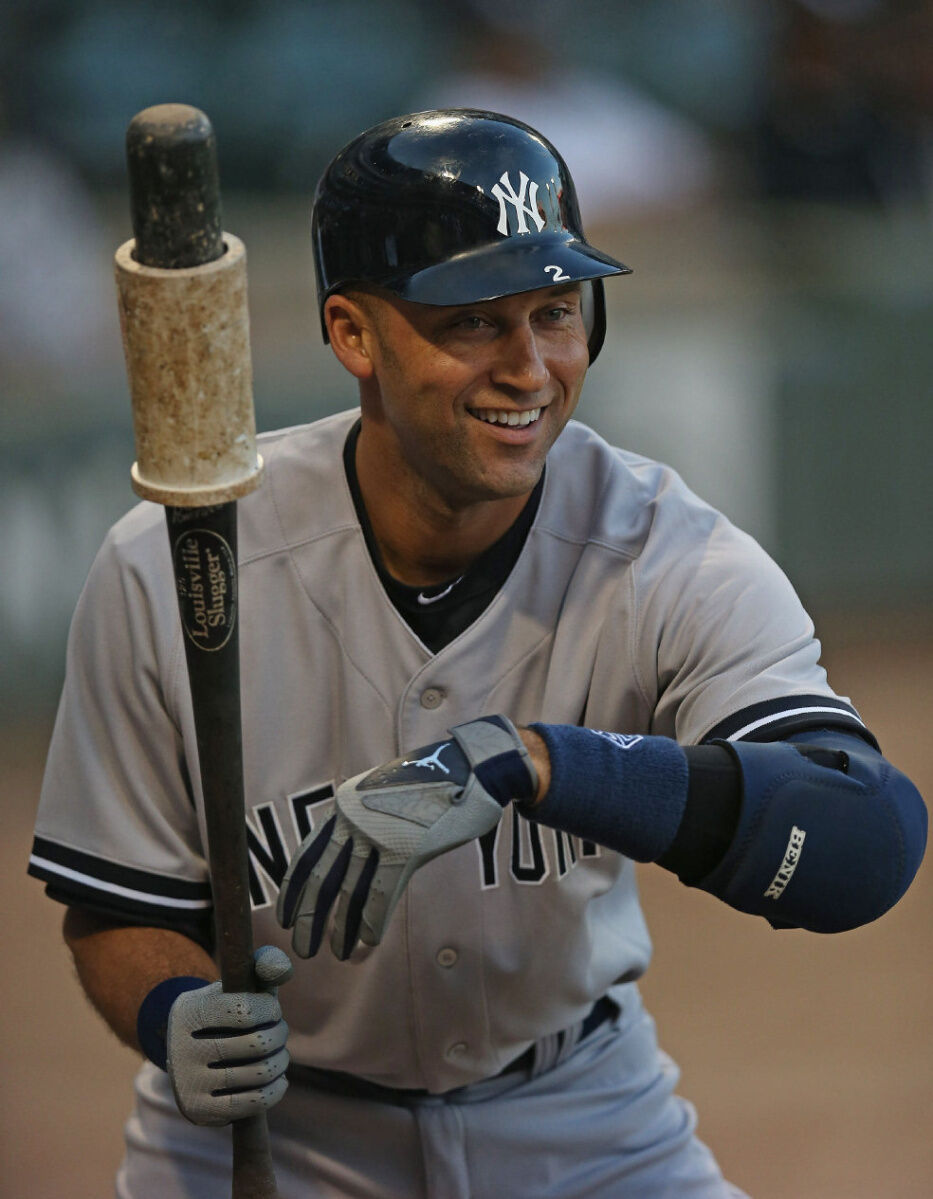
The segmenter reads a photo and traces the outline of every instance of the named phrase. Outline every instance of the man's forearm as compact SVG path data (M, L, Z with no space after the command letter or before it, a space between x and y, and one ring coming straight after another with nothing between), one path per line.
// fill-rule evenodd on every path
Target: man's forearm
M71 951L80 981L89 999L120 1040L135 1050L140 1051L136 1024L140 1006L151 989L167 978L188 975L212 981L219 977L217 967L206 951L185 935L161 928L119 925L78 908L68 908L63 930L66 943Z

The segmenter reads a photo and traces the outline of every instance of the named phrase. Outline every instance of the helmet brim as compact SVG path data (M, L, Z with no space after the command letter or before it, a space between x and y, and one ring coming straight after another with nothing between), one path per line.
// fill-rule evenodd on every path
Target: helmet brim
M545 289L561 284L632 273L630 268L612 257L575 238L535 237L513 237L508 245L499 242L467 251L403 278L387 281L382 285L402 298L413 302L442 306L454 306L491 300L532 290Z

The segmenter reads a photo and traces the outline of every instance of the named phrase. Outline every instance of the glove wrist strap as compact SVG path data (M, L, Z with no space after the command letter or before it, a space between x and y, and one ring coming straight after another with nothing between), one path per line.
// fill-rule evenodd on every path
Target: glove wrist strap
M164 980L151 989L142 1002L137 1017L136 1031L140 1047L147 1058L162 1070L167 1070L167 1027L170 1008L181 993L209 985L209 980L192 976L176 976Z
M466 757L471 768L485 790L504 807L512 800L529 801L535 797L538 784L537 774L520 735L510 720L502 715L492 715L455 726L450 730ZM502 736L489 738L487 726L506 734L511 744L501 745ZM490 752L494 744L497 752Z

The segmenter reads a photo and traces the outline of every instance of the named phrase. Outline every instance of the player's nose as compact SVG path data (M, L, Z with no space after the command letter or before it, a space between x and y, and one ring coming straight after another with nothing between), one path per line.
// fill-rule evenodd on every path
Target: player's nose
M492 382L497 385L525 393L533 393L541 390L549 379L549 370L543 358L531 323L518 323L497 338L497 354L491 373Z

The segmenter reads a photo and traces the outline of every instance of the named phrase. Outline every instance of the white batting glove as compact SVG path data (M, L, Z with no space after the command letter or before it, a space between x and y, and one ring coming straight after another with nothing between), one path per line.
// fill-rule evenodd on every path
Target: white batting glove
M498 823L505 805L513 798L530 798L536 793L537 779L526 748L510 720L494 715L454 727L449 738L343 782L336 793L334 814L321 830L305 839L291 861L280 890L276 914L283 928L293 928L293 948L300 957L312 957L320 947L330 909L339 895L330 946L337 957L346 961L359 939L372 947L380 942L392 912L413 873L431 859L486 833Z
M281 1016L276 987L290 978L293 968L289 957L278 947L264 946L255 953L255 972L260 992L224 993L220 981L180 994L170 1008L167 1031L167 1068L179 1110L193 1124L218 1126L256 1114L277 1104L288 1088L285 1073L290 1058L285 1046L289 1028Z

